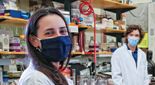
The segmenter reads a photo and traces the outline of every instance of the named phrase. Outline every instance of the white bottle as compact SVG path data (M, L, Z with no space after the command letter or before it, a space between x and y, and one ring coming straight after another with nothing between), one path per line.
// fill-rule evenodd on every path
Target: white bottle
M107 28L107 21L108 19L104 17L102 20L103 28Z
M123 0L119 0L120 3L123 3Z
M122 25L122 29L126 30L127 22L125 16L126 15L121 15L121 21L124 21L125 23L126 24Z
M109 28L109 19L107 19L107 28Z
M126 0L123 0L123 3L126 4Z
M108 24L109 22L108 27L109 29L113 29L113 20L111 19L109 19L109 20Z
M129 5L133 5L133 0L129 0Z

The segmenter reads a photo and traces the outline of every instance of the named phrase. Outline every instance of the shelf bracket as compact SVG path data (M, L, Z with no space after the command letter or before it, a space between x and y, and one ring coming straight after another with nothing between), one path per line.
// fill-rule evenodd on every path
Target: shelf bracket
M122 13L129 11L133 9L136 9L134 8L121 8L117 9L105 9L103 10L109 11L115 13L116 13L116 20L120 20L121 18Z
M7 19L0 19L0 22L2 22L6 20Z
M70 15L70 22L72 22L71 15L72 14L71 11L71 0L65 0L64 3L65 11L69 11Z

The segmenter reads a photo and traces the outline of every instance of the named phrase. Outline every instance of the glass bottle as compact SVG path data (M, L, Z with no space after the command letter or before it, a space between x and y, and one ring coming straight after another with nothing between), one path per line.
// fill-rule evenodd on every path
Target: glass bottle
M94 52L94 37L92 35L89 42L89 52ZM99 52L99 44L100 43L96 42L96 52Z
M125 25L124 23L124 26L121 27L125 30L126 30L127 21L126 20L125 15L121 15L121 21L124 21Z
M21 52L26 52L26 48L25 37L24 35L20 35L20 48Z

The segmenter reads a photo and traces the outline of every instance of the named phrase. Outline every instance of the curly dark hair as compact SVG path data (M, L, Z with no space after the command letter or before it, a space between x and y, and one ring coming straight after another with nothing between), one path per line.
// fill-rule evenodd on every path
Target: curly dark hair
M132 32L134 31L132 30L137 30L137 28L140 34L140 38L139 43L141 42L144 36L144 32L140 25L129 25L127 28L126 32L124 34L125 38L126 36L125 43L129 43L128 42L127 36Z

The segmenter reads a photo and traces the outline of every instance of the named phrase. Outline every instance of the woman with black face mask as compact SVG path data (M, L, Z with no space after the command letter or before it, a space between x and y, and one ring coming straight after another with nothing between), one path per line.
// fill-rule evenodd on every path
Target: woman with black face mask
M19 81L18 85L73 85L73 82L69 79L63 76L60 71L61 70L64 70L69 62L71 51L71 42L69 30L66 22L65 19L61 13L55 9L51 8L46 8L48 9L40 9L33 14L30 18L27 24L25 31L26 40L28 55L29 60L30 58L30 63L28 68L24 71ZM63 69L62 68L66 59L67 62L65 68ZM60 69L59 67L60 64Z

